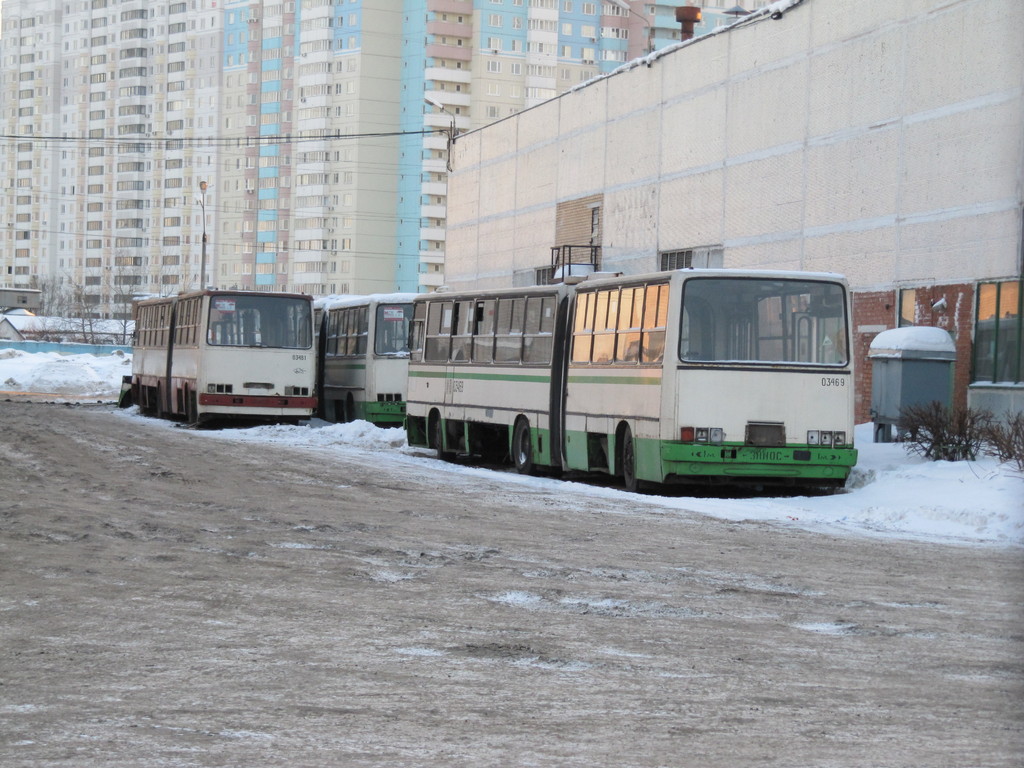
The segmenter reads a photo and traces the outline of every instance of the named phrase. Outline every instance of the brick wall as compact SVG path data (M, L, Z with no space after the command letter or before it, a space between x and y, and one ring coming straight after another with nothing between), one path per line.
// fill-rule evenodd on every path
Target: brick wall
M555 245L586 245L591 244L592 210L594 206L600 206L603 200L603 195L594 195L563 202L557 204L556 219ZM602 242L599 232L595 243Z
M966 406L971 371L975 286L971 284L953 284L949 285L915 287L915 324L942 328L951 334L955 342L957 357L954 367L954 384L953 401L955 405ZM871 342L880 331L897 327L899 291L855 292L853 296L853 341L856 367L855 380L855 423L870 422L872 368L869 352ZM939 311L932 310L932 305L942 298L946 299L946 309Z

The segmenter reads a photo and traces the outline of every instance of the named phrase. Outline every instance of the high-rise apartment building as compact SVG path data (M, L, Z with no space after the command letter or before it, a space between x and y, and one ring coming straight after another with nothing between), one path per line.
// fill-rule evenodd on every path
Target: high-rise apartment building
M0 183L0 286L57 286L75 295L85 311L102 316L125 315L132 294L173 292L204 285L320 294L432 289L443 282L448 148L457 134L509 116L680 38L673 10L684 3L607 0L4 0L0 33ZM697 34L733 19L722 5L705 9Z
M0 218L6 225L0 240L0 281L11 286L41 285L73 294L79 311L106 316L126 315L131 296L143 292L173 292L197 284L204 226L197 182L215 174L220 150L216 143L221 53L220 12L210 7L194 8L189 2L23 0L4 3L0 45L3 142L0 146Z

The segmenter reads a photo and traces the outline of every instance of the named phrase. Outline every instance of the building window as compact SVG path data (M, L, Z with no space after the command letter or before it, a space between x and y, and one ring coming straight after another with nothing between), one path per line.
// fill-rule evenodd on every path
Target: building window
M662 252L659 254L660 270L665 271L688 268L722 268L724 261L724 252L722 246L706 246L697 248Z
M974 347L974 382L999 382L1022 383L1022 360L1024 356L1024 330L1022 326L1022 297L1024 293L1024 280L1018 281L981 283L978 288L977 312Z
M916 325L916 289L900 289L899 294L899 308L898 327L904 327Z

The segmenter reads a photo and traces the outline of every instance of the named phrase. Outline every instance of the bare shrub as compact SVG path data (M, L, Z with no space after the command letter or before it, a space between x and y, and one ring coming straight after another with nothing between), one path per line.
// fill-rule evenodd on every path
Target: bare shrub
M985 453L996 457L1002 462L1014 462L1019 471L1024 472L1024 412L1007 413L1002 422L993 421L984 429Z
M900 430L904 435L903 439L909 452L917 453L932 460L954 461L975 460L985 443L987 431L993 422L990 411L959 407L949 408L937 401L921 405L909 406L901 410Z

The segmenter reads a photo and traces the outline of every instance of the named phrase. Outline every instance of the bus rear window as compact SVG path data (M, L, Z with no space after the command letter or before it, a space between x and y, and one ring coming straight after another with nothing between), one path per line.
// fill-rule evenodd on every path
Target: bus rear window
M210 298L209 320L207 331L207 341L210 345L223 346L308 349L312 344L311 302L298 298L279 296L238 295L215 295Z
M805 363L831 365L842 365L848 362L847 340L848 336L844 289L841 284L822 281L747 278L693 278L684 284L679 353L683 362Z
M413 312L413 306L410 302L400 304L381 304L377 307L375 327L375 347L374 352L379 355L387 355L404 356L409 353L409 329Z

